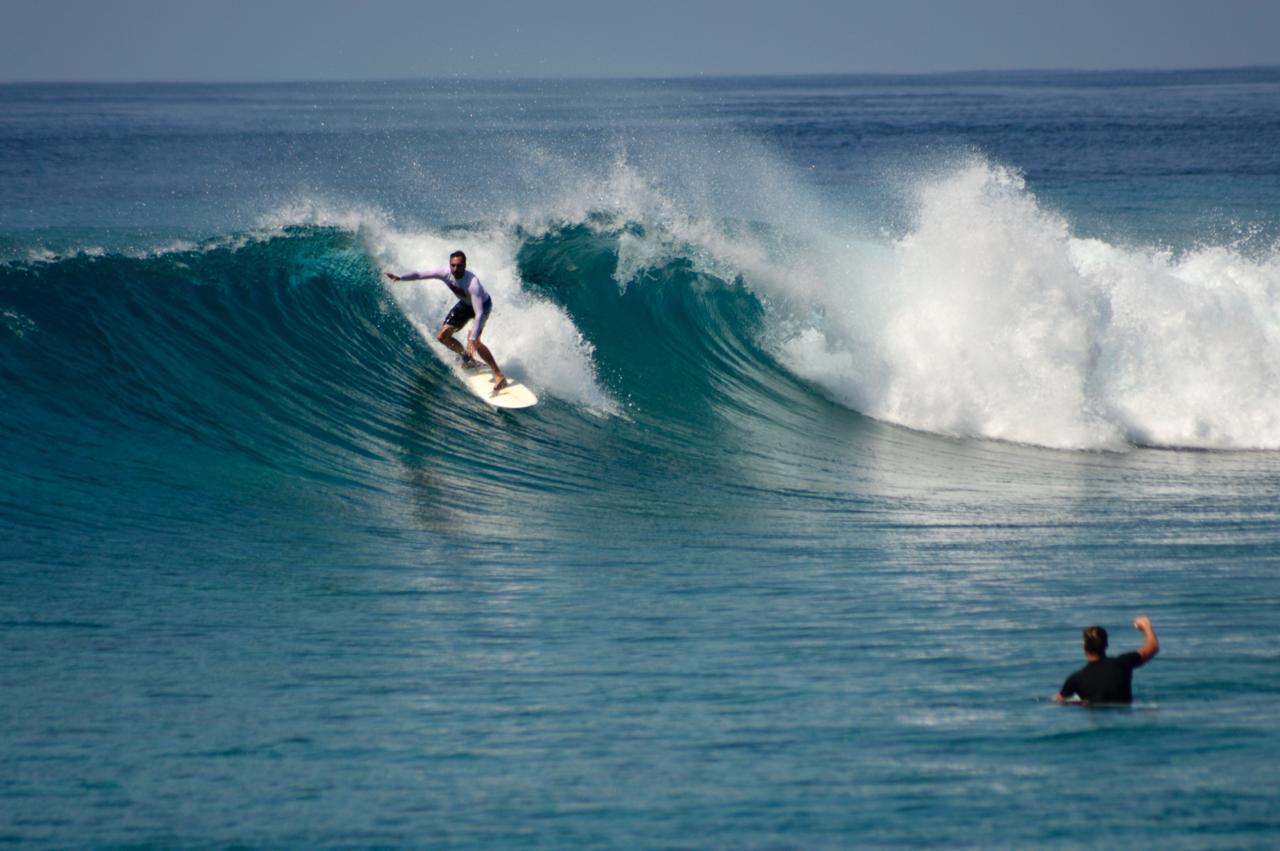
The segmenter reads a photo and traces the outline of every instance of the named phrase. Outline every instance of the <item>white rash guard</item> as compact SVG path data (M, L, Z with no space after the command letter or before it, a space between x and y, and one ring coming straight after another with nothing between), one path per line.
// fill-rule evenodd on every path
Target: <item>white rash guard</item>
M442 281L461 301L469 301L476 318L467 340L477 339L484 326L484 321L487 317L486 305L491 306L491 298L475 274L469 270L464 272L460 281L446 267L424 272L415 272L401 276L400 280L407 281L435 279Z

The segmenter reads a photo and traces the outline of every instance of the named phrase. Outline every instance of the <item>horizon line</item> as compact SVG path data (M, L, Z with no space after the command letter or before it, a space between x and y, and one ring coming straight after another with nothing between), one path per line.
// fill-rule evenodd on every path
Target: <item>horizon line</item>
M427 82L514 83L519 82L673 82L764 79L865 78L930 78L1040 74L1055 75L1079 75L1215 73L1280 71L1280 64L1247 64L1222 66L1164 66L1097 68L1046 67L956 69L935 71L795 71L768 73L729 72L725 73L608 75L512 76L470 76L466 75L347 78L209 79L135 78L109 80L42 78L0 80L0 86L41 85L127 86L146 85L191 85L196 86L235 85L376 84Z

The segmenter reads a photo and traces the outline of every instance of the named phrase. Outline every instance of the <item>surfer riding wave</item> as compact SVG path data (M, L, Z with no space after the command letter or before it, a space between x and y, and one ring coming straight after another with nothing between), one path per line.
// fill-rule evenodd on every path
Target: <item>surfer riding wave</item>
M494 392L504 389L508 382L489 349L480 338L493 307L492 297L488 294L477 276L466 269L466 254L459 250L450 254L448 270L442 268L425 272L413 272L403 275L387 272L387 277L395 281L409 281L434 279L442 281L459 299L446 316L436 336L437 340L460 356L465 366L472 366L476 354L492 369L494 376ZM453 337L468 321L474 319L465 348Z

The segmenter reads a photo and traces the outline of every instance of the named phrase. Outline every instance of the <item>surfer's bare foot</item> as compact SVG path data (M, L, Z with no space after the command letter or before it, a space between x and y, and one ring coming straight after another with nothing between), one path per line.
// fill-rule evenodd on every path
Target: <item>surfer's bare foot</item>
M498 373L495 376L493 391L495 393L506 387L509 383L505 375Z

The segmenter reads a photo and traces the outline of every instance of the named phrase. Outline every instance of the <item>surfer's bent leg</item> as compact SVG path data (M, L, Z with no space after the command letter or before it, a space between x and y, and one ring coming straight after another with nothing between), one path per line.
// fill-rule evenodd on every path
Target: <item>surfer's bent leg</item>
M465 356L465 351L462 345L452 336L460 329L450 325L446 324L442 325L437 335L437 340L451 350L460 356Z
M437 336L438 341L460 356L465 356L465 348L452 336L474 316L474 311L468 302L459 300L446 316Z

